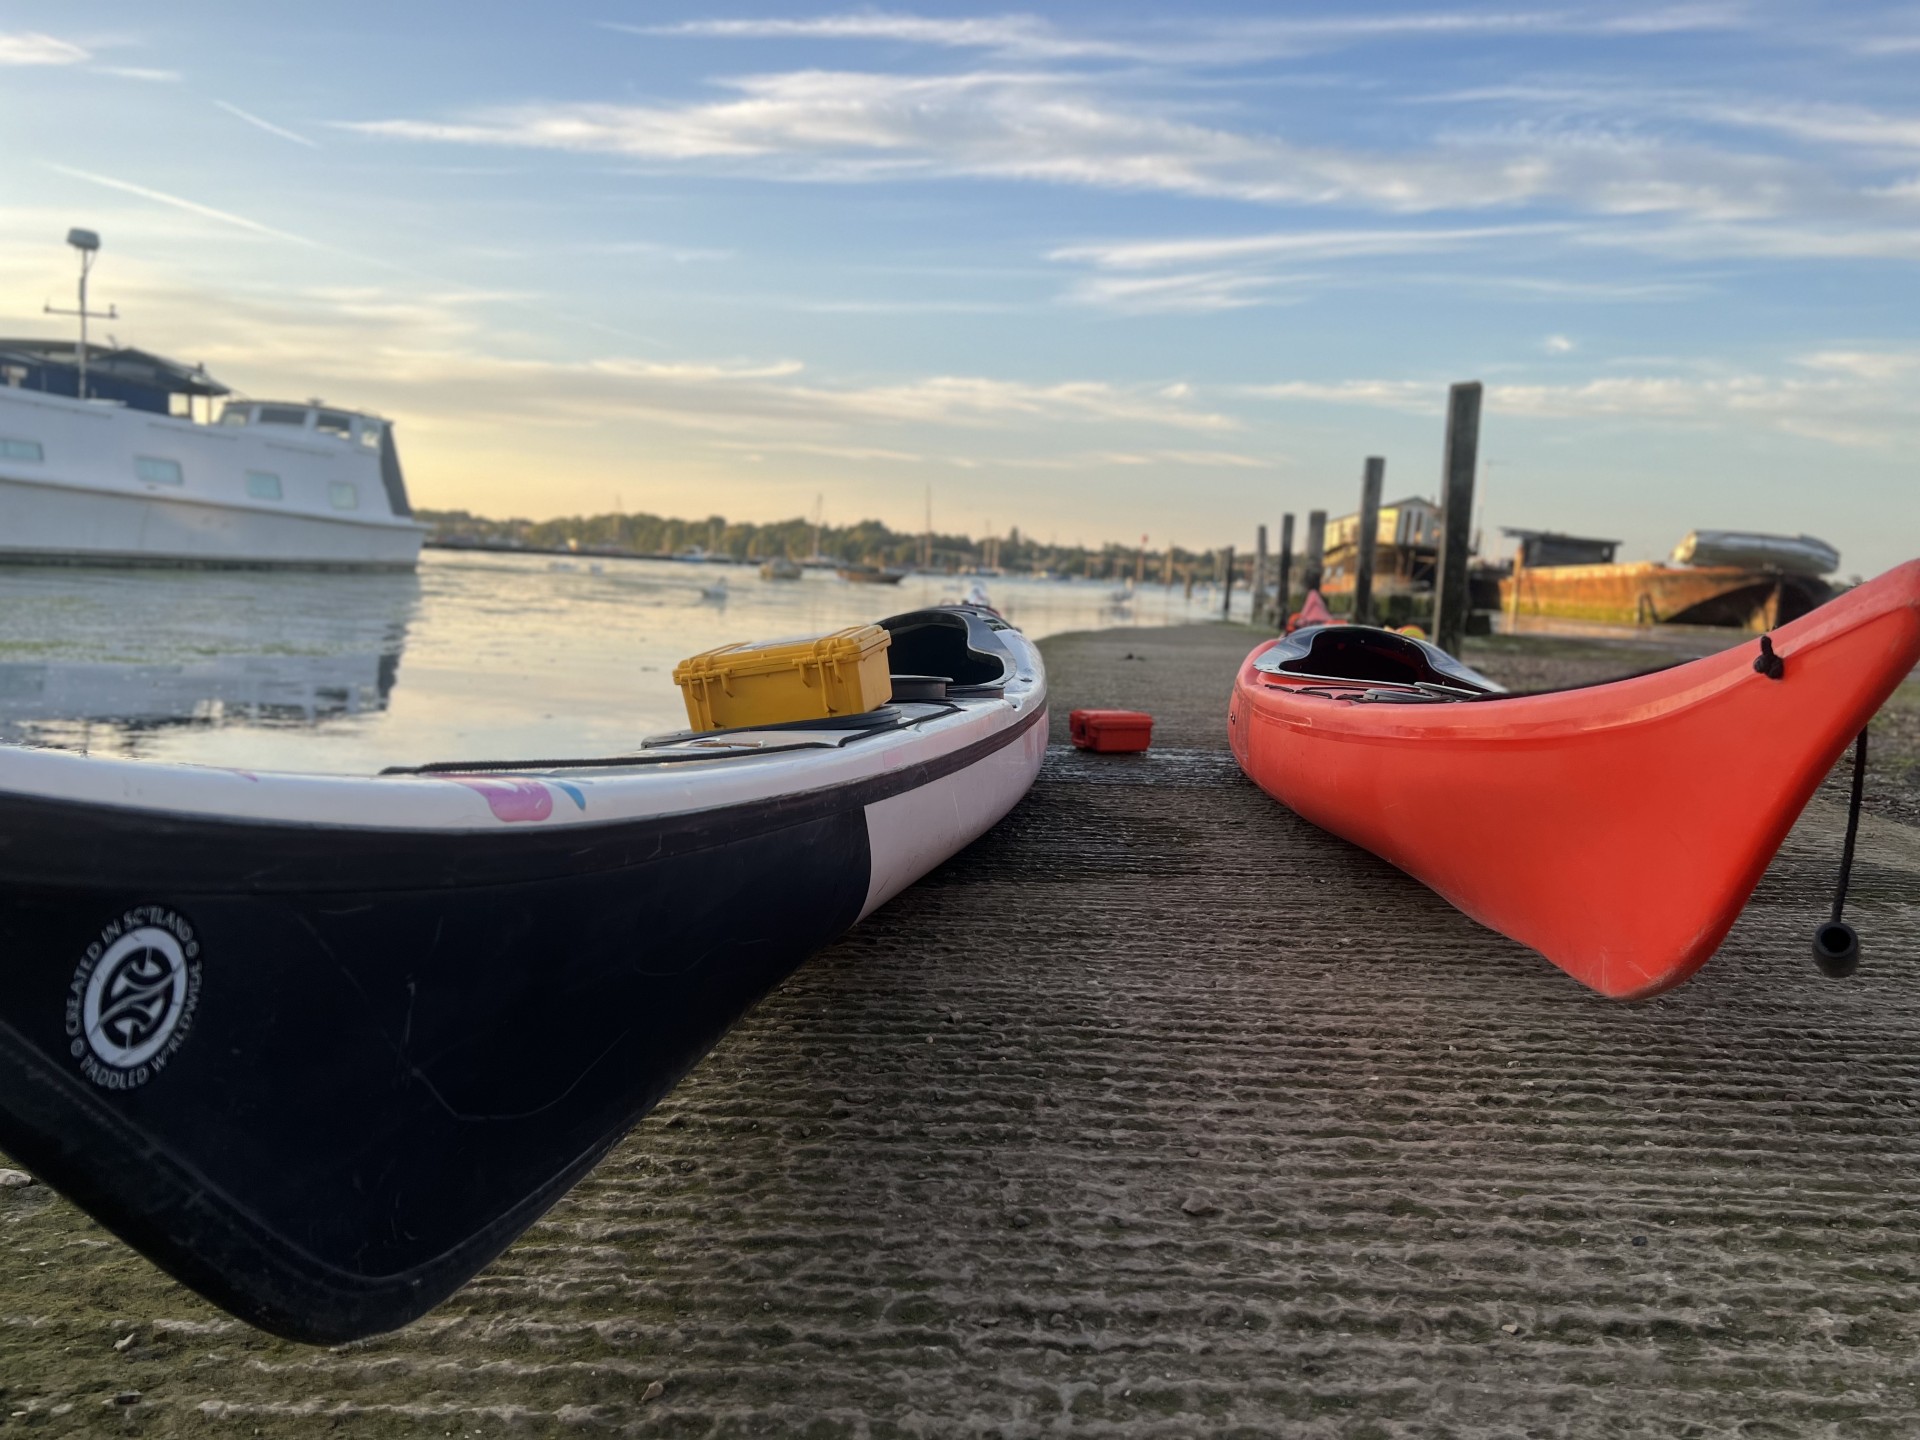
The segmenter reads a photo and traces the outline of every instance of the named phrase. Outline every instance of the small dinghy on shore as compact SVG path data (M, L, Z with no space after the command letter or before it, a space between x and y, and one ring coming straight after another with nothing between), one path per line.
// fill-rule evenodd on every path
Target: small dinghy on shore
M1307 819L1403 868L1474 919L1532 948L1610 998L1643 998L1685 980L1715 952L1817 786L1920 659L1920 561L1909 562L1759 639L1705 659L1610 683L1535 695L1509 695L1435 648L1396 633L1359 627L1312 628L1255 650L1241 667L1229 706L1230 741L1242 769L1268 793ZM1815 955L1831 973L1845 973L1859 953L1835 903L1833 920L1817 931Z
M1045 673L1033 645L990 612L954 606L884 620L894 699L863 714L671 736L610 759L438 765L371 778L257 774L0 746L0 1146L181 1280L245 1320L294 1339L331 1343L391 1329L429 1310L504 1248L585 1173L752 1006L816 950L987 830L1030 788L1047 741Z

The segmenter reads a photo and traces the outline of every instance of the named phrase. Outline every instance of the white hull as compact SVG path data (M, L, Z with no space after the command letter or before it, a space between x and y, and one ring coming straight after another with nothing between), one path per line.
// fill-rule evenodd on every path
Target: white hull
M175 497L125 495L67 485L31 484L0 476L0 559L17 562L149 564L273 565L412 568L417 562L422 536L417 527L378 527L320 517L266 514Z
M416 564L425 528L391 512L376 450L353 440L294 429L278 434L261 427L208 426L106 404L0 387L0 439L28 444L28 454L0 453L0 562L34 562L342 567L410 567ZM141 476L140 465L156 457L177 467L178 481L158 484ZM270 476L278 497L255 497L248 488Z

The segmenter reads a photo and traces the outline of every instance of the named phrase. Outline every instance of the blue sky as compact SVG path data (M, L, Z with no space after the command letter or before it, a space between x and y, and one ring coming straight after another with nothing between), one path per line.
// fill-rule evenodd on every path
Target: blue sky
M1351 509L1366 455L1386 456L1390 494L1435 492L1447 382L1487 383L1480 525L1528 524L1624 538L1633 557L1660 555L1694 525L1814 533L1840 546L1847 572L1874 573L1920 548L1920 7L1711 3L1148 7L1107 4L1000 10L623 4L151 8L107 3L0 5L0 329L64 334L41 302L71 303L70 224L104 233L94 297L120 306L119 339L205 364L246 394L321 395L393 416L419 503L534 516L626 508L771 519L812 510L917 527L928 485L942 529L1242 546L1284 510Z

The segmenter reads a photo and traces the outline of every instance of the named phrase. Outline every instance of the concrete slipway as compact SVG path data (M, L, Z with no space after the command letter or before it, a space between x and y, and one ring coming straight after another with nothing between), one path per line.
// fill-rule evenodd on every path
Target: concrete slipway
M1632 1007L1594 999L1541 959L1480 928L1389 867L1307 827L1244 783L1223 747L1224 692L1249 631L1196 627L1059 637L1046 643L1058 707L1121 703L1155 710L1161 723L1149 757L1100 759L1055 749L1030 799L995 832L805 968L730 1037L612 1158L463 1294L402 1334L327 1351L286 1345L223 1319L36 1184L0 1190L0 1430L168 1435L759 1435L1910 1436L1920 1425L1920 688L1910 684L1885 723L1850 913L1871 948L1855 981L1822 981L1805 956L1837 865L1843 793L1831 786L1795 832L1721 954L1681 991ZM1468 658L1523 684L1583 679L1648 663L1630 651L1561 642L1492 642Z

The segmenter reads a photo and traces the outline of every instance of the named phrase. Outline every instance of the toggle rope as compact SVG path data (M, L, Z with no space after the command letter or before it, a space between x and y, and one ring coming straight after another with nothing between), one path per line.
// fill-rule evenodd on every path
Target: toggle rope
M1867 730L1863 728L1856 738L1850 804L1841 865L1830 920L1816 929L1811 946L1815 963L1823 973L1835 979L1853 975L1860 961L1860 944L1857 932L1842 919L1854 856L1862 801L1868 744ZM1762 634L1759 641L1760 653L1753 663L1754 671L1776 681L1784 679L1784 659L1775 653L1769 635Z
M1868 745L1868 731L1864 727L1857 737L1854 749L1854 768L1849 811L1840 872L1830 920L1816 929L1813 941L1813 956L1823 973L1836 978L1852 975L1860 961L1860 946L1857 934L1842 918L1854 855L1861 807Z

